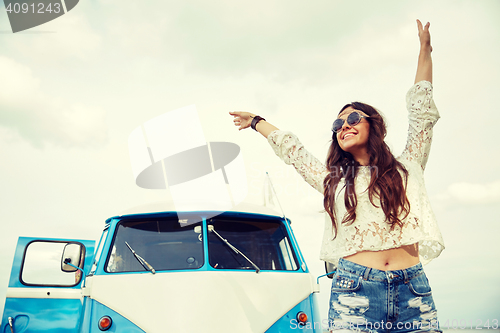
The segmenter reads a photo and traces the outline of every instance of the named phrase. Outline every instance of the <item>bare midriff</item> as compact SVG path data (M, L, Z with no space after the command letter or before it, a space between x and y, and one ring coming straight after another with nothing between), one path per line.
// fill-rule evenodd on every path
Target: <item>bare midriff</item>
M407 245L397 248L379 251L364 251L345 257L345 259L360 265L385 271L406 269L419 263L418 248L418 244L413 244L411 245Z

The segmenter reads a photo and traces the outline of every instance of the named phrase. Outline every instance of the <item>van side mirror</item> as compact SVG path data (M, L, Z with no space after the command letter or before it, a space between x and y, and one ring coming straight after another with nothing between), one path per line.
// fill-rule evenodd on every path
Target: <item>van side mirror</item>
M83 256L84 250L82 244L76 243L69 243L65 245L61 261L61 270L64 272L73 272L77 271L77 268L73 267L69 264L79 267L81 267L81 263Z
M332 263L328 262L325 261L325 270L328 277L328 278L333 279L336 269L336 265L335 267Z

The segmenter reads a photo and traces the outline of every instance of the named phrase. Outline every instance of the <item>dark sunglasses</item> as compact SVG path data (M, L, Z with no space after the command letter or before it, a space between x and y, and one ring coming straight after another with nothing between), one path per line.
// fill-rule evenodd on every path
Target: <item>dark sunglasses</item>
M359 113L355 111L351 113L350 113L346 120L347 120L347 124L350 126L354 126L358 124L361 120L363 118L368 118L368 116L363 116ZM334 121L332 128L332 131L336 133L340 132L341 131L344 124L344 119L339 118Z

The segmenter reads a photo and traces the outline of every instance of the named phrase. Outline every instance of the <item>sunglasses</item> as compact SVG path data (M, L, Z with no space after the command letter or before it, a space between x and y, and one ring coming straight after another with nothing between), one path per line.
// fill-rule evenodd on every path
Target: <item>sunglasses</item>
M346 120L347 120L347 124L350 126L354 126L358 124L361 120L363 118L370 118L367 116L362 116L359 112L353 111L355 112L350 113ZM332 131L336 133L337 133L341 131L345 121L344 119L339 118L334 121L332 128Z

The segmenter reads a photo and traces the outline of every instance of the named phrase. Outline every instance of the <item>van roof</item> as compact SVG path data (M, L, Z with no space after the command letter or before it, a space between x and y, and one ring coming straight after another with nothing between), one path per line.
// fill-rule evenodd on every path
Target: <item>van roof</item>
M227 209L229 205L226 203L216 203L212 202L208 203L202 203L184 202L175 204L171 201L166 201L156 202L141 205L130 208L123 211L118 215L130 215L163 212L174 212L178 211L187 212L205 211L238 212L260 214L281 217L282 215L273 209L262 205L257 205L252 203L244 202L238 204ZM181 209L177 209L177 207L182 207Z

